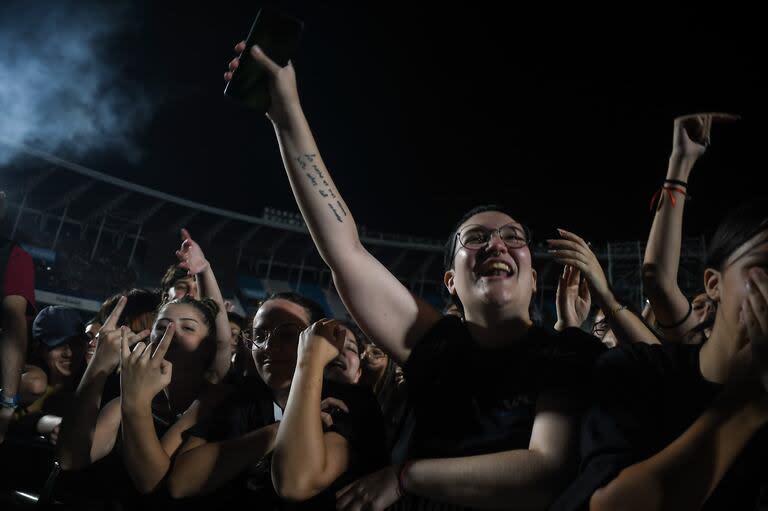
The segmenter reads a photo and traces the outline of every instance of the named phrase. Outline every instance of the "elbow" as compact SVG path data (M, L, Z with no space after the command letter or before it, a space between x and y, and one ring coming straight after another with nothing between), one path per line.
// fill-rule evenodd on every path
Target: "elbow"
M146 478L142 478L142 480L138 480L134 479L134 485L139 494L144 495L148 495L154 493L160 487L162 482L164 478L152 479Z
M25 389L24 389L32 399L36 399L44 395L47 389L47 378L36 378L26 382Z
M307 500L316 495L319 491L313 483L312 479L307 474L300 470L291 471L280 465L279 463L275 464L273 459L272 474L271 472L273 486L278 496L285 501L294 502L302 502Z
M664 509L661 498L662 494L658 485L645 484L642 488L633 488L629 487L625 484L617 484L618 481L614 480L606 486L600 488L594 492L589 502L589 510L592 511L650 511Z
M169 477L167 483L168 491L172 499L180 499L190 497L194 495L194 492L184 484L185 478L173 473Z

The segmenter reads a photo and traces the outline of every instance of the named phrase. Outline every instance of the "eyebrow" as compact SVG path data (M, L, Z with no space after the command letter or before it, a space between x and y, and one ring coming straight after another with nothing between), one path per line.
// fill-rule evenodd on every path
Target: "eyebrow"
M173 321L173 319L172 318L162 317L163 318L158 318L158 322L161 321ZM199 321L193 318L180 318L180 320L184 320L193 321L197 323L199 323Z

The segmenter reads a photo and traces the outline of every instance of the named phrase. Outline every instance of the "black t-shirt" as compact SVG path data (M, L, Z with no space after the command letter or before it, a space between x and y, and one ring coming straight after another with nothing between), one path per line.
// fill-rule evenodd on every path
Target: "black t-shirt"
M54 497L75 509L102 509L139 510L167 508L173 503L163 483L157 491L147 495L140 494L134 486L123 459L124 444L121 425L118 431L114 447L109 454L82 470L74 471L63 471L59 476L54 489ZM153 421L156 435L160 440L170 426L169 421L153 412Z
M474 341L464 323L456 317L446 317L437 323L414 348L404 367L411 403L415 409L416 425L411 446L411 458L458 457L528 448L535 414L536 401L541 392L567 390L570 395L578 395L579 386L588 384L594 360L605 349L596 338L574 327L558 333L535 327L531 327L527 335L514 344L496 349L483 348Z
M722 385L711 383L703 378L699 365L700 346L680 344L658 345L632 344L611 350L597 361L595 377L597 401L584 417L581 436L581 463L578 477L552 507L556 510L587 509L592 494L615 478L625 468L655 455L684 433L710 405L722 389ZM731 510L756 509L761 486L768 482L768 428L763 428L747 445L703 507L707 510L723 509Z
M565 393L582 401L585 397L580 389L586 392L595 359L606 349L598 339L578 329L570 328L560 332L549 331L539 327L532 327L524 337L510 345L495 349L482 347L475 342L464 323L458 318L448 316L439 321L414 348L403 369L416 419L409 459L428 458L461 457L528 448L535 416L538 397L543 392ZM460 508L409 495L399 501L395 509L430 509L451 510ZM574 402L574 412L580 408L580 403Z
M327 489L306 502L295 504L281 501L274 490L271 480L271 454L255 463L229 483L208 496L194 498L198 501L209 503L217 508L236 503L249 502L260 509L335 509L335 492L359 478L383 467L387 462L384 426L379 405L368 386L340 384L326 380L323 384L322 398L333 397L344 402L350 410L348 414L342 411L333 414L334 425L323 430L337 432L348 441L350 450L349 468ZM200 422L188 431L188 435L203 438L210 442L222 441L237 438L275 422L274 413L274 403L269 389L260 381L251 384L246 391L218 408L211 420Z

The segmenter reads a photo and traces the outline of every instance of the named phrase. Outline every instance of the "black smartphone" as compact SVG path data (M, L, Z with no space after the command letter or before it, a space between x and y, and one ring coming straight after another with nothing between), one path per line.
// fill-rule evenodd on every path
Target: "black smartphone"
M225 96L233 98L253 109L263 113L268 110L270 103L267 72L250 57L250 48L255 44L259 46L266 55L281 66L285 66L297 51L303 27L303 22L268 8L261 8L258 12L246 40L246 48L239 57L239 67L232 73L232 78L227 84L224 91Z

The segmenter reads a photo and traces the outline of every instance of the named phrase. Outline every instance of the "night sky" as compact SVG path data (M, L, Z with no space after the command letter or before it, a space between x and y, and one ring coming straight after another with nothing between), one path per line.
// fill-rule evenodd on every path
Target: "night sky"
M711 150L694 170L685 234L710 233L726 207L755 192L764 170L765 129L762 97L766 88L756 15L748 12L644 11L563 11L550 4L536 13L502 7L498 3L430 6L389 2L272 2L306 22L302 45L295 59L301 99L327 164L358 222L376 230L443 238L466 208L495 201L510 205L540 239L552 235L555 227L566 227L595 240L646 239L651 220L647 202L664 177L671 141L673 116L695 111L730 111L744 116L739 124L715 129ZM151 114L130 133L140 156L131 159L107 147L77 152L63 144L56 152L95 169L194 200L258 216L265 206L297 211L287 183L270 122L224 99L222 75L236 42L244 37L261 2L122 2L115 16L116 29L98 43L99 64L115 74L110 86L139 88L151 101ZM11 2L2 9L2 24L30 22L29 53L45 52L46 36L35 32L33 8L45 13L46 3ZM48 8L61 9L63 4L48 2Z

